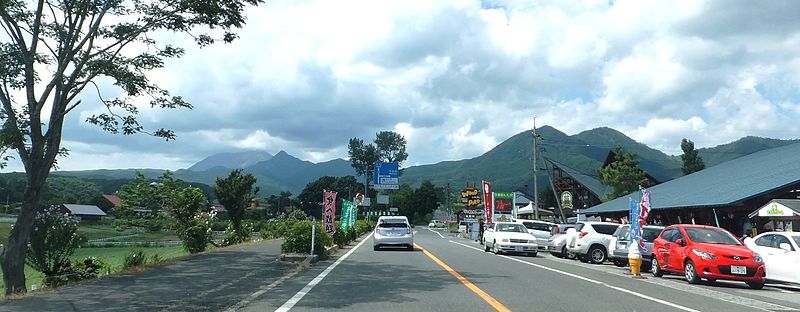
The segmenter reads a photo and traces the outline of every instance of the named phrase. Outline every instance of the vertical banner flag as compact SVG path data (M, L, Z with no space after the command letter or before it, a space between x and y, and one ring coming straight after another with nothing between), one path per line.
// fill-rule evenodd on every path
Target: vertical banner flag
M355 205L351 201L347 200L343 200L342 216L341 219L342 229L345 231L349 231L353 226L355 214Z
M630 233L629 237L631 244L636 240L641 241L640 238L641 229L640 224L640 218L638 218L639 214L640 214L639 210L639 206L633 199L629 198L630 206L630 210L631 220L629 231L630 229Z
M335 233L335 226L334 222L335 218L335 208L336 198L337 192L324 190L323 193L323 224L326 231L330 234Z
M646 220L648 216L651 209L651 199L649 191L645 188L641 188L641 199L639 205L639 223L640 233L642 233L641 228L646 224ZM640 249L644 250L645 246L643 240L640 240Z
M493 205L492 193L490 187L490 183L486 181L482 181L483 187L484 205L486 221L484 222L487 224L491 224L493 215Z

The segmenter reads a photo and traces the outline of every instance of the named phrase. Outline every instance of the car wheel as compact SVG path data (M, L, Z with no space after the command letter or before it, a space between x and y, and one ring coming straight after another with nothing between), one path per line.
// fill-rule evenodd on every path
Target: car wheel
M747 282L747 284L750 288L755 289L761 289L763 288L765 284L762 282L763 283L755 282Z
M687 260L684 266L684 271L687 282L691 284L695 284L699 282L701 280L700 279L697 275L696 269L692 261L691 260Z
M654 277L659 277L663 276L663 272L660 268L657 258L654 256L652 257L651 268L651 272Z
M589 259L592 263L597 264L601 264L605 261L607 256L605 250L602 248L598 246L593 246L589 251Z
M493 253L496 254L500 254L500 252L497 246L496 241L493 241L492 250Z
M484 239L483 243L484 247L484 251L487 252L491 251L490 250L490 248Z
M624 261L615 259L616 260L612 260L613 264L618 267L625 267L628 263Z
M569 251L565 245L563 252L565 254L565 258L570 259L574 259L576 258L576 254L572 252Z

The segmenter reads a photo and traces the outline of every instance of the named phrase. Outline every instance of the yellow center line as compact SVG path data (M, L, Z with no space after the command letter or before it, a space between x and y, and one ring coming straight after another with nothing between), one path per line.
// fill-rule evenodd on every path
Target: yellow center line
M497 300L485 292L460 274L435 256L422 247L415 243L415 247L420 250L426 255L452 275L456 278L469 289L479 296L497 311L501 311L503 312L508 311L512 311Z

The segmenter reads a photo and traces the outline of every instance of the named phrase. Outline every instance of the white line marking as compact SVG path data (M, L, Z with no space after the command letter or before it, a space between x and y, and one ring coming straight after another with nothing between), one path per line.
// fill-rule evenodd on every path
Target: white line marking
M776 289L780 292L788 294L795 294L795 292L779 288L776 287L775 289Z
M351 254L367 241L373 235L372 233L365 238L357 245L336 261L327 268L311 281L302 289L275 311L278 312L287 312L305 296L309 292L320 282L337 266Z
M432 232L437 234L438 235L442 238L444 238L441 233L438 232L430 229L429 227L428 230Z
M498 256L518 262L565 275L577 278L585 281L604 286L639 297L648 300L656 302L682 310L692 312L699 312L699 311L663 300L648 296L632 291L622 288L610 285L606 283L598 281L567 272L532 263L506 256L498 255ZM484 252L483 250L471 246L456 242L451 240L450 242L462 246Z

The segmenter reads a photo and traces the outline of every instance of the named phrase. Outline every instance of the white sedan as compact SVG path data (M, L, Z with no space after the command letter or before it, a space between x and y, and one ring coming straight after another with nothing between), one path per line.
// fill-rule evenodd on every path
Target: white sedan
M765 232L753 238L745 238L745 244L749 248L760 255L764 261L767 279L775 281L800 284L800 233L796 232Z
M496 254L504 252L513 253L524 253L532 256L536 256L538 249L535 237L528 233L527 229L521 224L513 222L497 222L490 224L484 233L483 240L485 251L491 251Z

